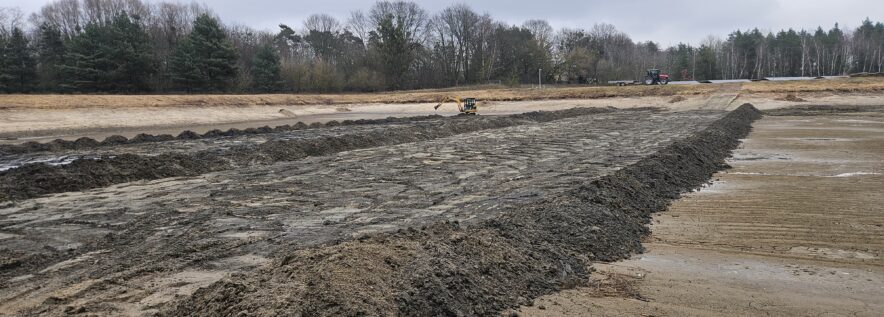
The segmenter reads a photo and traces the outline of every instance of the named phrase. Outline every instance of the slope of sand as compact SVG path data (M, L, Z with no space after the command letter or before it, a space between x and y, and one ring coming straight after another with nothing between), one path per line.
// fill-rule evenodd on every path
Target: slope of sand
M530 307L522 307L524 316L879 316L884 308L884 197L881 193L884 182L884 118L876 113L804 117L767 117L755 123L753 132L731 160L732 170L717 174L712 185L674 203L670 210L656 217L646 253L625 261L594 266L598 269L592 287L570 290L539 299Z

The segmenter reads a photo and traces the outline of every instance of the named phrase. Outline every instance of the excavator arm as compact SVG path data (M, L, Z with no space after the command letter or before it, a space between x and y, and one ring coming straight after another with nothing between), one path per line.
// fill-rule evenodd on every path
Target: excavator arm
M452 102L456 104L457 104L459 112L464 112L463 104L460 98L456 97L449 96L440 100L439 102L434 108L436 111L440 107L445 103Z

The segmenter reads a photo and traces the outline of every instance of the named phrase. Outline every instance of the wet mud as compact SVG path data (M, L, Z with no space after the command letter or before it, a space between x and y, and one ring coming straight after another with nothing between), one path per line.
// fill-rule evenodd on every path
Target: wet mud
M578 285L587 279L586 262L619 260L642 250L640 239L647 234L647 224L652 213L662 211L681 194L705 184L714 172L727 168L724 160L750 130L750 123L760 117L760 112L750 105L744 105L695 135L673 143L658 152L612 174L581 185L564 193L504 212L499 217L468 226L448 222L391 233L382 233L331 246L296 250L263 269L221 281L201 290L164 314L171 316L187 315L191 316L358 315L493 315L506 308L528 304L535 297Z
M258 144L252 144L222 148L215 147L192 153L173 152L156 155L122 153L117 155L105 154L99 157L72 160L65 164L32 163L0 172L0 201L27 199L47 194L85 190L139 180L150 180L171 177L194 176L206 173L260 164L270 164L281 161L291 161L310 156L326 155L343 151L427 140L488 129L493 129L530 123L545 122L577 116L615 111L609 108L576 108L567 110L545 112L541 111L505 116L463 116L450 118L435 116L419 117L416 124L390 126L385 128L328 136L290 139L283 133L277 134L277 139ZM124 137L109 138L99 143L90 139L83 139L68 143L61 141L50 144L79 144L87 148L99 145L120 145L136 143L170 141L176 138L145 136L126 141ZM186 131L176 140L188 140L206 138L233 137L258 133L271 133L274 129L239 130L231 129L226 132L212 131L197 137ZM409 120L392 118L383 120L364 120L376 123L389 123ZM317 128L321 126L338 126L334 121L326 124L314 124Z
M663 210L679 194L703 184L713 172L725 168L723 160L760 114L749 105L732 112L587 109L498 117L450 118L380 125L321 128L259 135L143 143L47 154L102 155L100 160L79 160L44 171L35 170L34 178L52 174L78 164L95 164L91 191L71 187L66 192L0 202L0 310L21 316L108 315L385 315L496 315L502 308L515 307L556 290L584 283L587 263L616 260L640 251L650 213ZM130 163L100 169L102 161L119 157L132 158ZM320 140L330 144L305 157L306 144ZM119 177L147 177L140 180L119 183ZM7 172L20 173L36 166L27 165ZM206 155L196 164L186 159ZM167 177L183 171L193 176ZM163 161L146 170L139 166ZM181 160L172 165L166 156ZM203 166L221 166L217 171Z

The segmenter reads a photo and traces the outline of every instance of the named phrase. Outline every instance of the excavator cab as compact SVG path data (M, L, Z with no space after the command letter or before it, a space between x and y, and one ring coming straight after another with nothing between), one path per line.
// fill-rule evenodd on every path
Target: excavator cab
M477 103L475 98L466 98L462 101L464 102L462 111L463 113L472 114L476 114L477 110Z

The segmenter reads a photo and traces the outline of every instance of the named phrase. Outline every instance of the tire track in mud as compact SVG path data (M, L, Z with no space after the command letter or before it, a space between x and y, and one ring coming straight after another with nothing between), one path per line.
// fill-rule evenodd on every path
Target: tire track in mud
M503 212L561 192L634 163L673 142L700 131L727 113L718 112L619 111L569 118L546 123L526 124L407 144L377 147L268 165L258 165L199 176L130 183L84 192L78 192L0 204L0 233L14 235L0 243L0 249L9 248L18 267L0 271L0 296L0 310L45 316L63 315L68 311L85 311L91 314L111 314L148 315L174 299L162 294L189 293L216 280L193 280L190 274L217 276L254 269L227 264L241 256L275 258L287 254L279 250L298 249L349 241L368 232L391 231L411 226L417 228L447 220L468 224L495 217ZM86 289L68 293L72 285L93 285ZM47 267L60 267L58 271L42 273ZM168 281L167 277L183 277L184 281Z
M312 156L326 155L343 151L428 140L482 130L501 128L531 123L545 122L584 115L613 112L612 108L576 108L566 110L546 112L541 111L505 116L468 116L438 119L424 124L405 125L341 135L289 140L276 140L258 144L232 147L226 150L211 149L192 153L165 153L153 156L132 154L104 155L97 158L76 160L69 164L57 166L40 163L27 165L0 173L0 201L19 200L55 193L79 191L139 180L151 180L170 177L191 176L254 165L264 165L282 161L290 161ZM649 110L645 108L630 111Z
M504 211L500 216L470 225L453 222L438 223L421 228L369 235L356 240L325 247L294 250L265 268L218 282L197 291L192 296L163 312L167 316L384 315L495 315L504 309L530 303L533 298L584 283L587 278L586 263L593 261L614 261L642 251L640 239L648 233L647 224L652 213L662 211L683 192L696 188L707 182L714 172L727 168L724 160L750 130L752 122L761 116L760 112L746 103L697 134L671 144L660 151L614 173L581 185L565 193Z

